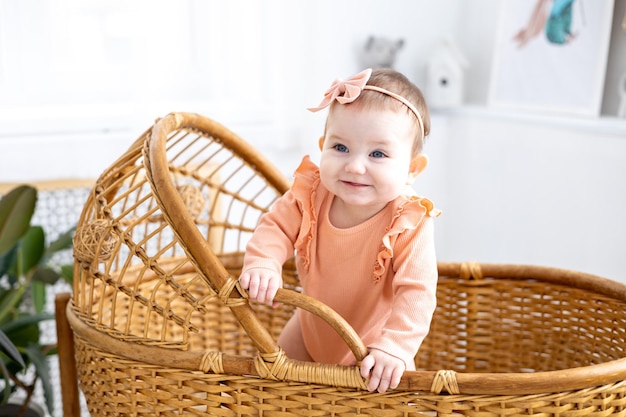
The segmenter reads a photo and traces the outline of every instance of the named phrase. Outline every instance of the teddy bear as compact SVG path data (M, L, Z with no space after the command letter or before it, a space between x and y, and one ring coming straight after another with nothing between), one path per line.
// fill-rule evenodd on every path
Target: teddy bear
M404 44L404 39L396 39L396 40L385 37L371 35L368 38L364 46L361 51L360 59L363 68L393 68L398 53L402 48Z

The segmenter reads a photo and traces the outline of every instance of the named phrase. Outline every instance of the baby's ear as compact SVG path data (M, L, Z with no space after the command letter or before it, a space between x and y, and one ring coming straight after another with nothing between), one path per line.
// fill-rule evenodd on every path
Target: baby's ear
M428 165L428 158L426 154L420 154L412 160L410 164L409 177L409 181L412 183L415 179L418 176L425 170Z
M321 136L318 141L318 143L320 151L323 150L323 146L325 141L325 136Z

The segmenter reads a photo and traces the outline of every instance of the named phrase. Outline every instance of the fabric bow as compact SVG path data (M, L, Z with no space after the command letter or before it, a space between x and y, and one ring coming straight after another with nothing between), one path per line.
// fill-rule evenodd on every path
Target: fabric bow
M316 112L325 108L331 104L333 100L337 100L340 104L350 103L357 99L361 93L370 78L372 71L371 67L345 80L337 79L333 82L330 88L325 92L324 97L320 104L316 107L307 108L309 111Z

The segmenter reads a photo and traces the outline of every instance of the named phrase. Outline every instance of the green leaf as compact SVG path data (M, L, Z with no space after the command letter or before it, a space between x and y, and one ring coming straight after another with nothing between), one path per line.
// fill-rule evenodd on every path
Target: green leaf
M0 330L0 348L12 359L18 363L23 367L26 366L24 362L21 355L14 344L4 332Z
M2 329L18 349L23 348L32 343L37 343L40 336L40 331L38 323L26 322L13 326L8 326L13 323L9 323L5 324Z
M26 350L26 354L35 367L38 376L41 382L48 411L52 414L54 411L54 395L50 375L48 362L44 354L38 345L30 345Z
M40 313L44 311L46 300L46 284L39 281L33 280L31 283L31 287L30 289L34 307L36 313ZM41 271L39 268L37 272Z
M12 391L12 382L9 376L10 374L2 357L0 357L0 370L2 373L4 381L4 386L2 398L0 404L6 404L8 401Z
M11 316L15 314L17 307L21 301L27 286L21 285L16 288L11 289L6 291L0 295L0 324L5 323Z
M47 266L39 266L34 272L32 276L33 284L36 282L44 284L52 284L56 283L61 276L61 274L52 268Z
M61 268L61 275L68 283L72 284L73 282L73 276L74 266L72 265L62 265Z
M9 250L4 253L5 254L0 255L0 277L2 277L6 274L10 272L13 267L14 270L14 266L16 262L17 256L18 245L15 245Z
M19 316L15 319L10 322L6 323L0 327L0 331L1 331L7 334L18 331L23 328L38 324L43 321L50 320L54 319L56 317L50 313L39 313L37 314L23 314ZM27 342L21 345L26 346Z
M76 227L73 227L61 235L53 242L46 248L46 252L42 262L47 262L55 253L71 249L73 245L73 238Z
M3 254L17 244L19 240L29 228L31 219L34 212L37 199L37 191L33 186L23 185L15 188L5 195L0 200L0 254Z
M45 232L41 226L31 226L21 240L18 249L18 276L26 276L34 267L38 265L42 258L45 250Z

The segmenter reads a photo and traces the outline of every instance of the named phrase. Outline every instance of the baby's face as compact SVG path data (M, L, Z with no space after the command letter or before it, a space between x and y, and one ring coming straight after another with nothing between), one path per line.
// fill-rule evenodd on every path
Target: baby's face
M352 105L334 105L329 113L320 162L320 173L322 184L347 205L377 212L400 194L410 179L413 141L414 135L414 121L405 113L373 108L367 109Z

